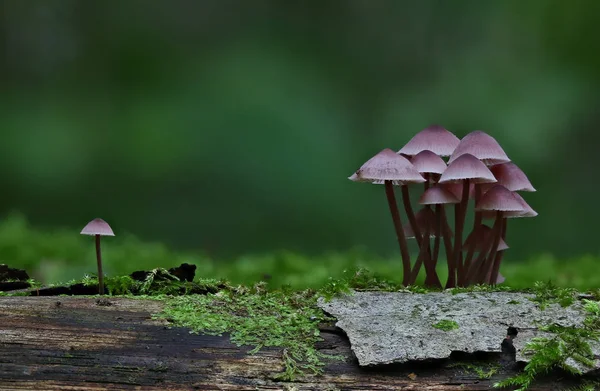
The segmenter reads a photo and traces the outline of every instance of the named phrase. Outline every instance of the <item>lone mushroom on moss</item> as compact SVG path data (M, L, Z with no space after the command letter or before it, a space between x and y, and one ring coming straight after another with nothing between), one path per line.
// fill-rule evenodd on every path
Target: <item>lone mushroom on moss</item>
M104 286L102 264L101 250L101 246L100 242L101 236L115 236L115 235L109 224L100 218L96 218L90 222L85 226L81 232L81 234L95 236L96 251L98 274L99 292L100 296L104 294Z

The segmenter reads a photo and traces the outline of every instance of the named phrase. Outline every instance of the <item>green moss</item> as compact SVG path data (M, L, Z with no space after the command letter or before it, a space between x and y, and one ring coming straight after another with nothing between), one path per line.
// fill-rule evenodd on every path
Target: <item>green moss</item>
M284 290L270 292L266 290L264 284L258 284L250 289L242 286L232 289L226 289L204 295L194 295L165 298L164 311L154 317L169 319L175 326L190 327L194 332L215 335L230 334L231 341L239 346L244 345L254 346L251 353L257 352L264 347L278 347L283 349L282 363L284 370L276 376L283 380L292 380L297 376L308 372L316 374L321 373L325 358L333 359L337 357L322 354L314 346L320 340L319 323L333 321L316 306L317 292L310 290L294 292Z
M507 302L507 304L516 305L520 304L520 302L516 300L511 300Z
M449 331L460 328L457 322L450 320L442 320L434 324L432 324L432 327L445 331Z
M580 385L564 390L565 391L596 391L600 390L600 381L594 381L586 380Z
M538 282L534 283L533 289L530 290L536 297L529 299L537 303L538 307L543 311L548 305L557 303L564 307L570 306L575 300L576 290L572 288L566 288L558 287L550 281L547 282Z
M501 285L491 286L493 285L484 285L481 284L477 285L472 285L468 287L457 287L449 289L450 293L454 295L461 293L468 293L489 292L497 292L516 291L516 289L509 286Z
M468 362L460 362L456 363L449 364L449 367L459 367L476 374L480 380L488 379L492 376L497 373L500 368L500 365L496 363L492 363L483 365L476 365L472 363Z
M523 350L523 354L529 356L529 362L525 367L523 372L513 377L494 384L495 387L518 387L516 391L522 391L527 389L538 375L549 372L552 368L560 368L574 375L581 375L580 371L566 361L573 360L582 365L590 368L594 367L595 358L589 343L593 341L600 341L600 302L588 300L583 300L583 307L586 312L586 316L583 327L568 327L552 324L540 328L540 330L551 333L553 337L538 337L531 340Z

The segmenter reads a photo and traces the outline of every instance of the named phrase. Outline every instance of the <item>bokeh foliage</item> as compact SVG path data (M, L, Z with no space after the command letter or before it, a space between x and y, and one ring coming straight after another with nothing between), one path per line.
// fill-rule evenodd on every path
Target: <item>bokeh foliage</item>
M357 248L344 252L325 252L319 255L309 256L289 251L273 251L266 253L228 258L214 258L198 252L174 252L161 243L145 242L130 235L107 238L102 241L104 272L110 277L129 274L137 270L149 270L159 267L169 268L185 262L197 265L196 278L228 279L234 284L252 285L265 280L270 288L290 287L294 289L321 288L333 279L350 278L356 270L366 269L382 280L399 284L402 280L402 264L399 256L387 257L378 256L365 249ZM8 263L14 267L25 268L33 278L45 283L65 282L71 279L81 279L84 275L95 276L96 266L94 241L92 237L79 235L78 230L64 229L42 230L32 228L22 216L12 215L0 228L0 263ZM530 288L538 281L549 281L561 287L570 287L582 290L597 289L600 285L600 274L596 272L599 259L590 255L559 260L548 253L516 262L504 262L500 272L507 278L503 286L517 288ZM447 279L446 264L442 262L437 269L441 280ZM416 283L422 285L425 277L423 269Z
M600 44L595 33L600 16L600 2L589 0L476 1L472 0L377 1L347 0L308 1L244 0L83 2L72 0L0 1L0 146L1 166L0 216L16 210L25 214L35 227L68 227L74 238L39 243L40 248L11 248L17 242L0 243L5 261L39 263L41 257L62 257L70 263L90 255L92 247L82 252L76 232L95 216L107 220L119 236L129 231L149 241L165 241L171 248L200 252L216 259L239 259L241 271L249 260L241 254L262 254L277 250L318 254L363 246L386 259L397 251L381 187L353 184L345 178L384 146L399 149L415 133L435 121L461 136L477 128L495 136L513 160L528 174L538 192L525 197L541 215L510 223L507 259L515 261L546 253L562 258L585 253L597 254L597 159L600 86ZM167 265L165 247L123 244L119 251L137 251L116 259L136 258L136 267ZM12 219L0 229L16 233Z

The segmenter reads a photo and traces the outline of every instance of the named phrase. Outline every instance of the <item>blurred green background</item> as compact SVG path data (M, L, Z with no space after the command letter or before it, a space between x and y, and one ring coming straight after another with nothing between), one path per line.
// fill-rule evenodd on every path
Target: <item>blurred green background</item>
M94 269L92 241L77 234L90 219L100 216L109 222L119 237L106 240L107 273L169 264L190 258L206 260L204 270L234 263L238 265L265 254L303 254L316 265L323 262L322 254L360 254L361 260L399 256L382 187L349 182L346 177L382 148L400 149L416 132L433 123L440 123L460 137L475 129L486 131L499 141L511 159L526 172L538 192L523 195L540 216L510 222L506 260L515 262L540 256L562 259L598 253L598 149L600 145L600 43L597 32L600 2L593 0L470 1L331 0L297 1L256 0L150 1L0 0L0 173L3 185L0 194L0 261L33 268L38 279L68 278ZM110 261L111 245L118 246L120 256Z

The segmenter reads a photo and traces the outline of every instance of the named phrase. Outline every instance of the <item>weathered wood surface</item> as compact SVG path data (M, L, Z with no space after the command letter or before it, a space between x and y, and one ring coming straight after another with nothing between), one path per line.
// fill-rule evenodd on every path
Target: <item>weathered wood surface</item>
M492 383L515 373L515 365L510 365L491 379L481 380L474 374L459 368L450 368L447 361L442 363L386 366L382 368L360 368L352 355L347 338L333 327L325 327L322 332L324 340L318 346L323 352L343 355L346 360L329 362L322 377L309 376L291 383L277 381L275 375L282 370L282 352L277 349L265 349L254 355L247 355L249 348L240 348L230 343L227 336L219 337L190 334L188 329L172 327L165 320L152 320L151 314L160 312L161 301L108 298L109 303L92 298L62 297L1 297L0 302L0 390L248 390L489 390ZM555 376L535 386L531 390L558 390L573 384L573 380Z

